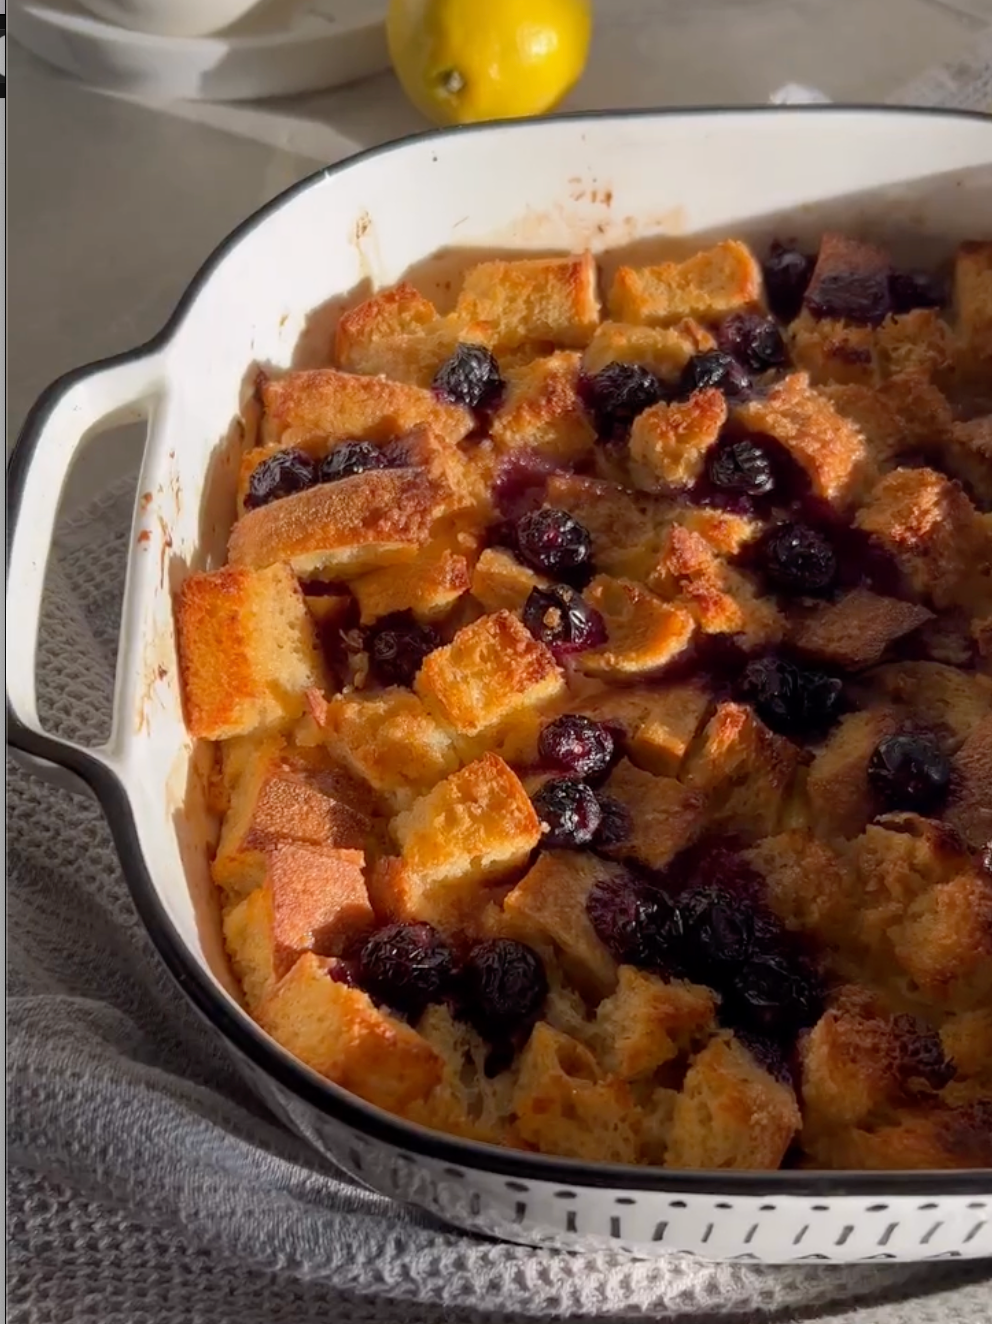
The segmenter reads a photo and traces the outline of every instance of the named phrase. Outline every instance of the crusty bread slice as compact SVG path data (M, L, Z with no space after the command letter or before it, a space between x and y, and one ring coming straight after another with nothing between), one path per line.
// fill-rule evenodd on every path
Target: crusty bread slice
M466 274L456 307L456 315L463 323L484 322L492 324L496 345L512 349L529 341L545 341L554 346L580 348L588 343L600 319L596 264L591 252L575 257L498 260L477 264Z
M260 728L286 727L303 714L305 690L327 684L314 624L294 575L286 565L272 564L265 569L231 565L214 572L192 574L182 583L175 602L179 666L188 729L194 738L217 739L250 733Z
M672 261L641 268L622 266L617 270L609 296L610 317L620 322L660 325L676 323L685 318L711 322L734 310L758 305L762 296L761 269L751 250L739 240L726 240L681 262Z

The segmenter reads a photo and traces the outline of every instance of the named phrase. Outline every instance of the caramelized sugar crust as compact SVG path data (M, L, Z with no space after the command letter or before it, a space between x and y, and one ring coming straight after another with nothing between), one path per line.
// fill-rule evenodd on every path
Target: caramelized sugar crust
M825 234L817 253L757 252L732 236L683 260L619 269L605 295L592 254L483 263L470 270L446 315L407 282L379 292L342 316L326 367L258 378L259 427L243 457L227 566L188 577L175 601L180 668L189 734L217 743L211 798L223 821L212 872L220 894L226 945L251 1015L312 1069L379 1106L452 1134L576 1158L692 1168L965 1168L992 1164L992 244L962 244L948 276L895 270L886 251L848 235Z

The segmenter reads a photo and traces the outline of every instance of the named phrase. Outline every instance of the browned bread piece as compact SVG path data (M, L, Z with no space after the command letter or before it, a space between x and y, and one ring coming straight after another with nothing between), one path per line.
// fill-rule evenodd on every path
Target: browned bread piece
M400 862L389 861L372 888L375 905L400 916L426 919L450 929L452 913L474 907L483 886L502 880L524 865L541 836L539 820L521 782L502 759L491 752L440 782L408 810L392 820L390 829L401 850Z
M430 388L439 370L455 351L461 342L489 347L494 329L487 323L463 323L452 314L416 332L388 337L374 341L353 357L356 366L351 370L367 374L377 374L389 380L421 388Z
M572 474L563 473L550 476L546 491L548 504L565 510L585 526L591 535L594 563L603 573L643 580L657 561L668 526L676 511L673 503L654 496L629 491L614 483Z
M661 1066L704 1041L715 1031L717 998L710 989L680 981L666 981L653 974L625 965L619 968L619 980L615 991L598 1006L588 1043L604 1070L628 1080L650 1076Z
M952 787L943 817L976 850L982 850L992 842L992 714L979 722L967 737L953 760Z
M396 336L421 332L437 319L437 311L433 303L427 299L409 282L402 281L395 285L379 291L343 314L338 323L335 334L334 353L337 366L346 371L363 372L362 357L370 346L379 341Z
M372 1103L393 1112L401 1112L416 1101L425 1099L442 1079L444 1062L438 1053L410 1027L377 1009L365 993L333 978L334 963L311 953L304 954L256 1009L257 1020L278 1043L318 1073Z
M712 1039L693 1060L675 1102L665 1158L666 1168L749 1169L777 1169L802 1120L793 1090L769 1074L734 1035L724 1034Z
M429 790L436 782L457 770L460 762L449 732L432 717L421 700L405 688L393 687L378 692L341 694L331 699L322 714L321 737L331 752L388 799L396 808L405 807L416 796Z
M243 895L262 882L266 869L266 853L279 843L295 841L312 845L360 850L365 848L371 829L369 788L363 787L342 769L305 770L259 760L252 763L233 790L211 871L214 881L228 897Z
M607 631L607 642L598 647L586 650L577 657L578 666L586 675L606 677L630 677L656 672L678 657L688 646L694 631L693 617L684 607L665 602L635 581L598 574L584 592L585 601L601 614Z
M842 990L835 1006L826 1011L814 1027L801 1039L800 1052L803 1096L807 1128L812 1131L867 1124L916 1098L936 1095L953 1076L953 1067L947 1060L939 1033L925 1021L909 1014L886 1015L860 989Z
M586 899L593 885L599 880L617 875L620 869L588 852L570 851L548 851L541 854L532 868L503 900L503 911L508 934L512 931L521 941L553 944L566 976L593 1000L603 997L615 988L617 976L617 964L597 936L586 914Z
M878 663L889 646L934 618L932 612L918 604L882 596L859 586L836 602L797 614L791 629L792 642L802 651L820 660L854 670L859 670Z
M822 235L816 263L805 296L805 307L816 315L820 298L829 294L832 285L841 282L854 293L863 294L866 306L887 306L890 259L886 251L872 244L841 233L828 231Z
M972 866L950 880L930 889L910 904L903 923L891 934L896 959L929 1001L952 1010L972 1010L988 1004L992 994L992 878Z
M759 841L745 852L745 857L763 878L767 904L789 929L809 934L826 945L841 947L849 945L856 933L858 912L863 899L863 888L857 873L846 859L805 829L794 829Z
M628 452L634 486L649 492L666 492L690 487L702 474L707 453L716 441L727 419L727 403L721 391L710 388L692 393L687 399L660 403L645 410L635 418L630 433Z
M814 1137L809 1146L812 1157L824 1166L842 1169L878 1170L882 1171L992 1168L992 1100L979 1099L957 1107L931 1105L901 1110L897 1120L870 1130L850 1128Z
M788 740L770 731L749 708L735 703L721 703L706 726L699 748L691 753L685 778L686 785L707 799L709 824L716 829L739 834L746 840L755 841L776 831L783 813L783 806L801 758L801 751Z
M808 475L814 494L840 507L848 506L861 497L871 480L873 467L866 442L858 429L837 411L828 399L810 386L807 374L799 372L790 375L774 385L766 394L737 407L734 411L734 419L746 429L773 436Z
M307 950L322 956L340 956L375 923L363 876L364 853L357 850L339 850L287 842L268 851L264 883L224 916L225 941L235 974L240 978L250 1007L256 1006Z
M613 362L638 364L650 369L665 381L675 383L690 358L699 353L714 349L717 341L701 324L690 319L683 319L668 327L654 327L610 321L600 323L583 356L583 366L586 373L594 375Z
M252 510L236 523L229 538L228 555L232 566L259 569L284 561L302 578L349 579L380 567L412 559L429 540L432 524L451 507L451 491L417 468L367 471L333 483L323 484Z
M314 623L295 578L285 565L273 565L263 570L229 566L215 572L190 574L179 589L175 605L179 669L187 726L193 738L220 739L253 731L287 726L303 715L305 690L326 683Z
M639 1155L640 1115L625 1083L602 1074L589 1050L573 1039L557 1031L542 1021L537 1023L520 1058L517 1083L513 1095L516 1133L528 1146L542 1151L590 1161L635 1163Z
M859 679L857 696L866 695L868 702L879 701L897 708L906 721L935 735L948 753L956 750L974 729L992 713L992 680L987 677L938 662L922 660L882 664Z
M684 757L710 705L710 695L703 685L689 683L630 688L611 688L577 705L583 713L622 730L624 748L635 765L659 776L674 777L678 774Z
M954 271L954 297L957 329L962 343L963 358L969 368L987 374L992 370L992 241L962 243L956 255Z
M485 1065L490 1053L489 1045L465 1022L453 1016L447 1007L435 1004L428 1007L417 1023L417 1032L438 1052L444 1063L444 1077L441 1084L423 1101L417 1101L406 1109L406 1114L410 1119L431 1127L476 1140L505 1144L510 1142L508 1131L516 1073L512 1067L493 1076L486 1075Z
M985 415L966 420L954 422L949 429L943 454L944 460L950 472L962 482L970 493L988 509L992 502L992 415Z
M508 261L497 260L478 264L467 272L456 305L456 316L463 322L487 322L493 325L495 343L508 349L532 341L547 341L557 346L581 348L587 344L600 320L596 264L590 252L576 257L523 259Z
M653 869L662 869L676 853L693 842L703 828L706 802L704 795L672 778L655 776L636 767L624 758L614 768L604 787L604 794L623 806L630 818L630 833L627 839L603 849L603 853L621 858L633 857Z
M738 240L726 240L681 262L667 262L644 268L620 267L616 273L609 297L610 316L619 322L661 325L676 323L685 317L705 322L716 320L736 309L758 305L762 296L761 268L749 248Z
M474 416L463 407L439 401L431 391L375 376L365 376L328 369L315 369L262 380L260 387L263 415L261 437L263 445L301 446L319 456L326 455L336 442L353 439L385 442L403 435L418 425L426 425L452 444L466 436L474 426Z
M945 375L952 368L955 349L953 332L945 320L934 309L917 309L903 315L889 316L877 329L830 319L817 320L806 310L789 328L790 347L795 366L808 372L814 385L830 383L876 385L895 375L915 372L926 378Z
M471 579L469 560L458 548L460 543L452 537L438 537L431 540L409 561L375 570L354 580L350 587L359 604L362 625L390 614L409 610L418 621L430 621L446 614L470 587ZM474 539L467 535L469 545Z
M551 581L526 567L510 552L500 547L486 548L478 558L473 571L471 583L471 594L489 614L504 611L516 612L522 609L531 591L537 587L547 587Z
M842 415L852 421L864 435L873 462L881 468L889 467L900 456L927 455L936 448L943 452L953 424L953 412L947 399L924 373L902 373L875 387L860 385L832 385L821 388L821 392Z
M544 707L564 692L563 676L549 650L535 639L517 617L507 610L483 617L460 630L450 644L427 655L415 682L415 690L435 716L461 736L476 737L504 728L516 715Z
M992 1091L992 1005L985 1008L953 1014L941 1026L940 1034L946 1057L953 1063L958 1077L969 1080L974 1079Z
M577 352L561 351L506 372L506 389L500 406L492 422L490 434L498 452L505 453L526 449L565 463L578 463L590 456L594 447L596 434L578 392L581 358Z
M806 783L806 791L811 809L811 818L817 832L826 836L853 837L862 831L875 811L874 798L867 779L868 762L879 742L900 729L900 719L891 706L886 705L846 714L840 721L814 759Z
M785 624L773 601L758 592L746 573L727 564L702 534L679 522L671 526L658 561L647 580L650 587L665 597L673 598L688 611L703 634L726 634L738 636L743 647L749 650L776 643L782 636Z
M895 560L913 588L939 608L961 605L972 610L992 601L992 537L960 484L928 468L897 468L882 476L855 517L857 525L875 538Z

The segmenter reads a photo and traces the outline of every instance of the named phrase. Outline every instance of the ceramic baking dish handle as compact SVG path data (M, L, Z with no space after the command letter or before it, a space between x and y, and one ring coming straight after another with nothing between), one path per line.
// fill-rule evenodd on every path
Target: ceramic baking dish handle
M44 731L38 714L36 688L37 647L45 575L64 481L79 450L100 429L147 418L163 384L162 358L159 353L140 353L110 359L77 370L56 381L35 403L25 422L7 466L6 693L8 746L31 770L70 789L93 788L95 777L112 769L114 763L113 732L108 744L92 750Z

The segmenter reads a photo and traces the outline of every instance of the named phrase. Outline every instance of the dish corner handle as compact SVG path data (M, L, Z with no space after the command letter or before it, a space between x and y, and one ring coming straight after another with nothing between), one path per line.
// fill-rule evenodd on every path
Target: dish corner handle
M62 490L76 454L95 428L148 418L152 403L161 396L164 377L160 352L123 355L78 369L55 381L32 406L7 463L7 546L5 663L7 746L32 772L71 790L91 789L113 766L112 746L90 749L45 731L37 710L36 675L38 636L45 577Z

